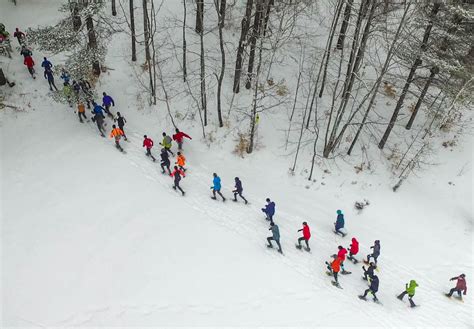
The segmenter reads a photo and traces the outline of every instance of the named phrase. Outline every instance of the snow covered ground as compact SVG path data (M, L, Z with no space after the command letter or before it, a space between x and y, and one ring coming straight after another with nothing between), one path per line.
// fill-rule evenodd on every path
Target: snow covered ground
M231 136L208 147L201 139L198 124L188 121L178 124L195 139L184 144L189 170L181 185L187 193L184 198L171 189L172 179L160 173L158 164L145 157L141 144L143 133L159 142L162 131L172 132L162 103L157 109L141 108L136 102L137 87L130 85L135 77L127 66L128 40L118 34L112 41L107 60L114 69L100 78L97 91L106 91L116 99L117 109L127 118L129 143L123 142L127 155L115 150L111 138L102 139L92 122L81 124L70 108L54 102L48 94L47 83L40 77L31 81L20 56L0 59L2 67L17 84L14 88L0 87L10 103L20 106L25 111L1 110L2 260L2 327L139 326L227 326L424 327L472 327L472 295L469 289L464 304L442 296L453 284L449 278L464 272L469 286L473 282L472 139L467 139L453 150L440 150L438 164L411 178L394 194L382 164L372 172L355 173L351 165L339 162L327 162L330 174L318 169L315 182L308 182L301 171L294 176L286 175L292 159L283 152L285 121L275 116L263 116L259 133L263 148L242 160L231 152L235 142ZM361 242L361 256L366 255L375 238L381 240L382 254L379 259L380 305L359 300L356 296L366 289L360 266L345 265L354 274L340 277L342 290L333 287L325 273L324 263L340 244L347 247L353 235ZM0 6L8 30L52 22L56 13L41 0L15 7L3 1ZM267 196L275 200L277 211L275 220L280 226L284 256L265 247L269 226L260 210ZM213 171L223 179L223 194L230 199L234 176L241 177L249 204L214 201L209 198ZM417 280L419 286L414 301L422 306L414 309L394 298L411 278ZM293 248L302 221L307 221L312 229L311 254ZM344 211L349 235L345 238L335 236L331 231L337 208ZM354 200L369 199L371 203L360 215L353 207ZM35 52L34 57L38 63L43 54ZM52 56L53 63L62 60Z

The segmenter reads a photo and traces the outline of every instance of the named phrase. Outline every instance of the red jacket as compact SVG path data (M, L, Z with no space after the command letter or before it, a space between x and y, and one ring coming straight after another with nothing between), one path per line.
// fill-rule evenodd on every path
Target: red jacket
M193 139L190 136L185 133L180 131L180 132L177 133L172 136L173 140L174 140L179 143L181 143L182 142L184 137L188 138L189 139Z
M308 225L304 225L302 231L303 229L303 237L307 240L309 240L311 236L310 229Z
M467 287L466 283L465 278L464 278L460 276L452 279L457 279L456 288L457 289L461 291L464 291L464 294L465 296L467 291Z
M31 56L28 56L24 58L24 66L25 64L28 68L32 68L35 64Z
M344 261L346 257L347 251L345 248L343 248L339 250L337 256L337 257L341 259L341 261Z
M357 238L352 238L352 242L350 246L350 252L352 255L356 255L358 253L359 249L359 244L357 240L355 239Z
M185 177L185 175L184 171L180 170L181 169L177 169L173 171L170 175L171 177L176 178L177 173L178 174L182 176L183 177Z
M152 148L154 144L152 139L150 138L145 138L143 142L143 147L147 147L145 148L150 149Z

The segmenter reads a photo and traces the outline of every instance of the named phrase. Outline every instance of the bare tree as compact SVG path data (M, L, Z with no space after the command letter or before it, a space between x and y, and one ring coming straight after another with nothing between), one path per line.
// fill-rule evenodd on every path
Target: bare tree
M252 11L253 4L253 0L247 0L245 16L243 18L241 22L241 33L238 46L236 58L236 63L234 77L233 92L238 93L240 89L240 81L243 64L243 58L244 50L246 46L248 32L250 28L250 23Z
M111 3L112 15L115 16L117 15L116 6L116 0L111 0Z
M143 12L143 19L145 46L145 57L147 62L149 62L151 58L150 51L150 39L149 24L146 22L149 22L148 15L147 0L142 0Z
M439 73L439 69L436 65L430 69L430 74L418 99L414 109L410 118L405 128L408 130L411 129L412 126L421 105L428 90L428 89L433 81L435 75Z
M204 29L202 25L199 31L200 45L200 86L201 106L203 111L204 119L204 126L207 126L208 121L207 120L207 101L206 88L206 84L205 73L206 75L205 66L205 60L204 37ZM204 11L204 5L203 0L197 0L198 6L202 15ZM201 15L201 20L203 17Z
M341 29L340 30L336 48L340 50L343 48L345 37L346 32L349 25L353 3L354 0L347 0L347 1L344 12L344 19L341 25Z
M256 12L254 18L252 33L250 37L250 49L248 67L246 86L247 90L251 88L251 84L253 73L253 69L255 58L255 51L257 38L260 34L262 18L263 10L263 4L264 0L257 0L256 5Z
M224 78L225 70L225 53L223 37L223 31L225 14L226 0L220 0L214 0L215 5L218 17L218 22L219 40L221 55L221 66L220 73L218 77L217 106L217 110L219 123L219 127L223 127L222 113L221 104L221 97L222 83Z
M182 67L183 73L183 78L184 82L186 82L187 76L187 52L186 31L186 27L187 11L186 0L182 0L183 2L183 14L182 35L183 61Z
M131 39L132 59L132 61L136 61L137 60L136 51L136 41L135 26L134 7L134 0L129 0L130 21Z
M203 30L203 26L204 10L204 0L196 0L196 22L195 29L196 33L200 34Z
M347 152L348 155L350 155L354 147L367 120L369 113L373 107L377 96L379 88L384 76L387 72L392 59L394 55L394 51L399 39L403 27L404 27L410 8L411 4L409 1L405 6L403 14L401 18L396 32L390 46L388 51L386 57L384 64L378 76L373 88L373 93L363 117L362 121L359 125L358 129L354 138Z
M418 67L422 62L421 58L421 54L427 49L427 45L430 35L433 24L433 19L439 11L441 3L435 3L432 8L427 26L426 26L421 46L417 56L411 68L409 73L405 84L401 94L398 100L395 108L391 118L383 135L378 145L379 149L383 149L390 134L393 128L398 117L398 115L402 107L409 88L413 80L413 78Z

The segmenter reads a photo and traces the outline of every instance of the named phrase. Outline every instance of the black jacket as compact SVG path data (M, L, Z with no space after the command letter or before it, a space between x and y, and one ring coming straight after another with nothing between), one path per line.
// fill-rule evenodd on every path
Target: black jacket
M376 292L378 291L379 285L379 280L377 276L373 276L371 279L370 290L375 293Z

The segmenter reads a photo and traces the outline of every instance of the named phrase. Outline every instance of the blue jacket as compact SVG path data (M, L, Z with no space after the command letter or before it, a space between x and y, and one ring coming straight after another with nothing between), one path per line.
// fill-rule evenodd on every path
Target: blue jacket
M68 73L64 72L63 72L60 77L61 77L61 80L62 78L64 82L69 83L70 79L70 75Z
M105 109L101 106L97 104L94 106L93 113L103 115L103 110Z
M213 178L213 189L217 191L220 191L221 187L221 180L219 176L217 176Z
M337 217L336 223L335 225L335 229L338 230L342 228L344 228L344 224L345 224L344 220L344 216L343 214L339 214Z
M47 69L44 73L44 77L49 81L54 81L53 71L52 73L52 71L48 69L48 71Z
M45 70L48 69L52 68L53 65L52 64L49 60L43 60L42 65L41 65Z
M279 240L280 239L280 235L278 225L274 224L276 225L271 226L270 229L272 231L272 235L275 240Z
M275 212L275 204L273 201L269 203L265 206L264 211L264 212L270 216L273 216Z
M108 106L112 105L115 106L114 101L109 95L107 95L103 97L103 104L104 106Z

